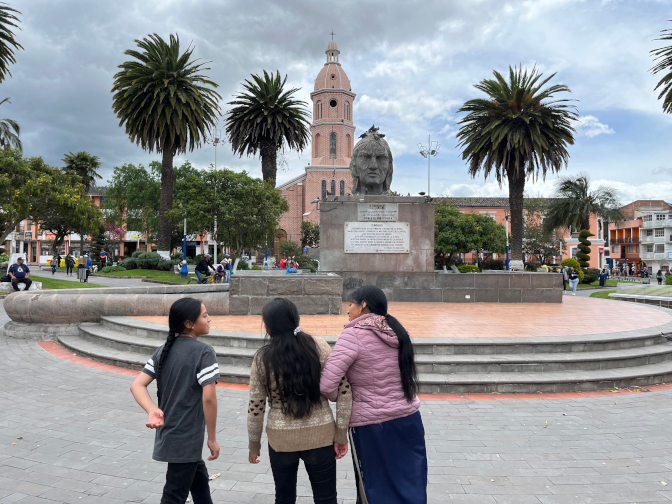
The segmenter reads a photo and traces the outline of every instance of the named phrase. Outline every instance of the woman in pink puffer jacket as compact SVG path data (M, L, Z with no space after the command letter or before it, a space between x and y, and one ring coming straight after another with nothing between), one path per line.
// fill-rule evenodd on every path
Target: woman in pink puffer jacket
M427 503L427 462L423 423L419 412L420 402L416 394L418 389L413 347L410 337L402 325L387 312L387 300L382 290L368 284L355 291L350 298L349 321L323 367L320 385L321 394L335 402L342 377L346 376L352 388L353 399L349 433L358 491L357 504L407 503L418 504Z

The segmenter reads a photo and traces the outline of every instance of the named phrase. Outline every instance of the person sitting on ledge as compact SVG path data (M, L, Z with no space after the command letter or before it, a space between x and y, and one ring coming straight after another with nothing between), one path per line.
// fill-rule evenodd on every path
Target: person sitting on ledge
M200 260L195 269L195 272L198 279L199 283L207 283L207 277L211 275L210 270L212 268L212 264L210 262L210 254L205 254L205 256ZM204 281L204 277L206 277Z
M11 278L11 284L15 291L20 291L18 284L22 282L25 286L25 290L29 290L29 289L32 284L32 280L29 278L30 274L30 270L28 266L24 264L22 257L19 257L16 263L10 266L8 270L8 273Z
M287 268L286 273L287 274L298 274L298 270L296 266L296 263L294 263Z

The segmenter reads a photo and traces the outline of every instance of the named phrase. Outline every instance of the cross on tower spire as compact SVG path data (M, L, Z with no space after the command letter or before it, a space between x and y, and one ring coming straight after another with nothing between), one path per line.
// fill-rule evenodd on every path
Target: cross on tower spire
M335 34L332 29L332 32L329 34L332 36L332 40L333 42L333 38Z

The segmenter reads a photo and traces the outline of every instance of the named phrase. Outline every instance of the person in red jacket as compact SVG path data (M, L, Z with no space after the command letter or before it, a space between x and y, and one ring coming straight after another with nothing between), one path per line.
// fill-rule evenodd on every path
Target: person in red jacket
M334 402L338 394L338 388L344 374L352 387L353 399L349 433L358 491L358 502L366 503L425 504L427 500L427 459L423 424L419 410L420 402L417 396L418 386L413 347L409 334L396 318L387 313L387 300L382 290L372 285L365 285L350 295L349 321L322 369L320 389L324 396Z

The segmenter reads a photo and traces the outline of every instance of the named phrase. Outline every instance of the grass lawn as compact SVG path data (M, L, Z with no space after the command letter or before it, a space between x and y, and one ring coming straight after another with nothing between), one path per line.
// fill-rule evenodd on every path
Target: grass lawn
M105 287L100 285L89 283L77 282L52 278L37 276L37 275L33 277L34 281L42 282L43 289L68 289L91 288L103 288Z
M589 284L587 284L579 283L577 287L579 289L583 289L595 287L599 287L599 280ZM617 280L610 279L606 279L606 286L609 287L616 287L618 282Z
M187 283L189 279L183 280L172 271L164 271L145 269L135 269L133 270L120 271L111 273L96 273L95 275L105 276L134 277L147 277L153 280L164 281L178 283ZM195 274L191 274L189 275L195 278Z
M590 295L590 297L596 298L607 299L612 299L610 298L609 298L609 294L615 293L618 291L616 290L608 290L610 291L605 291L595 292Z

